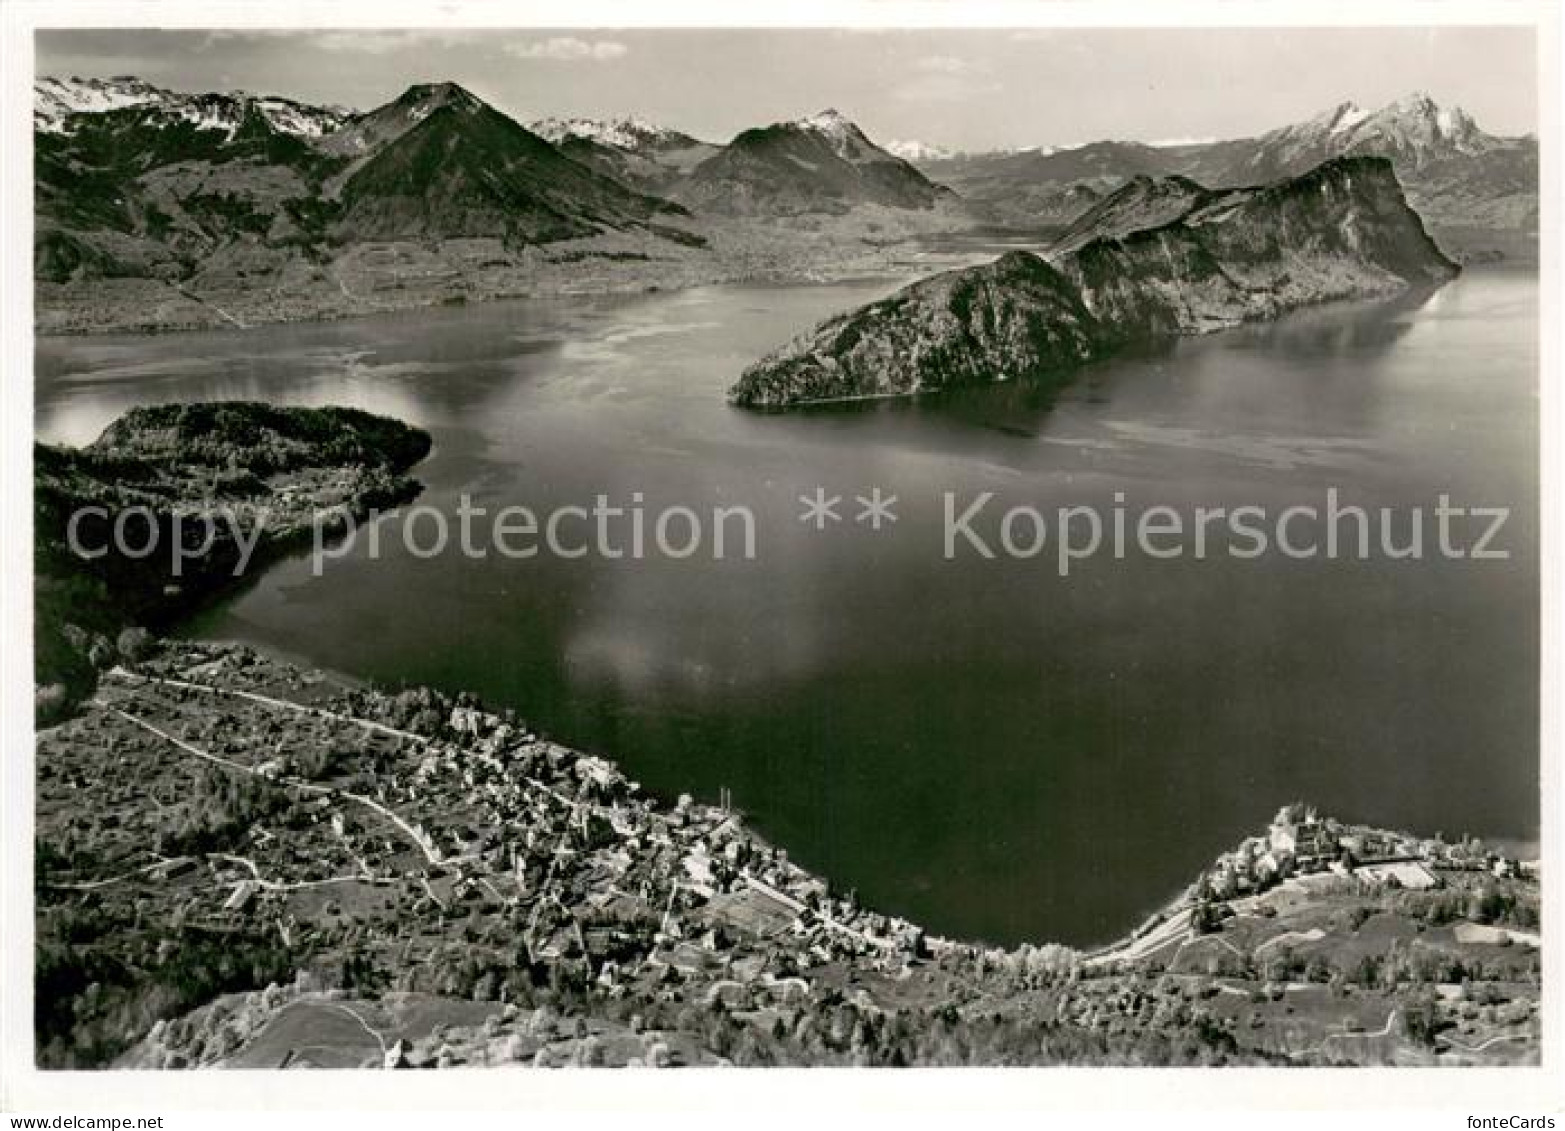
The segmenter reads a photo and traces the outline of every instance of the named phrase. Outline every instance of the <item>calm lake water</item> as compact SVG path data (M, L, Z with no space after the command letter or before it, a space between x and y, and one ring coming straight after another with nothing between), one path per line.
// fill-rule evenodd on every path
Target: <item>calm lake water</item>
M187 628L192 634L264 645L379 681L475 690L566 742L612 755L650 789L715 799L721 788L797 860L942 933L993 940L1103 941L1122 932L1285 802L1303 798L1344 817L1427 830L1533 839L1538 833L1536 278L1477 269L1429 297L1326 308L1093 366L1057 398L1017 385L937 399L769 417L728 408L722 394L746 363L828 314L891 291L892 281L809 287L721 287L633 298L530 301L240 332L41 341L37 355L37 430L44 440L86 442L128 405L218 397L358 405L424 425L436 437L422 501L453 513L463 492L488 509L645 500L645 507L746 505L756 514L756 560L418 559L389 537L371 562L364 540L316 577L307 559L288 562ZM1052 550L1031 562L942 557L942 492L996 495L980 524L992 543L1003 508L1092 504L1211 506L1321 504L1333 485L1347 504L1431 508L1442 491L1462 505L1510 506L1505 562L1096 559L1059 578ZM798 522L799 496L820 487L844 496L843 522L820 532ZM898 497L899 522L877 533L856 521L853 497L877 486Z

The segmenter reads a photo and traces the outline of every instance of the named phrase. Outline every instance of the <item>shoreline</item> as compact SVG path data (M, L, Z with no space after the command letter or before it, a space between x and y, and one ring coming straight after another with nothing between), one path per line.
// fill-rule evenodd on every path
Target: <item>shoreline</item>
M794 230L769 224L708 220L702 231L709 243L698 248L615 233L507 252L494 240L447 241L431 245L394 241L353 245L323 267L286 262L266 284L216 279L203 288L149 277L124 277L35 284L34 337L43 338L92 337L121 334L157 334L338 321L357 317L516 300L591 298L679 292L712 285L825 285L871 278L911 278L992 258L1010 241L1035 235L1040 245L1050 230L989 232L983 225L947 215L905 216L885 210L863 209L841 217L813 218L816 226ZM941 240L985 239L984 250L939 247Z

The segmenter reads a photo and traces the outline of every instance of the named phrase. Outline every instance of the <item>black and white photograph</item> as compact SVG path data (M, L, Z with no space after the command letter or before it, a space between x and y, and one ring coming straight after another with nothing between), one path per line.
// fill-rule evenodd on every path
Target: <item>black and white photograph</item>
M1003 1068L1022 1105L1130 1103L1142 1086L1283 1108L1307 1080L1310 1107L1443 1098L1445 1126L1554 1127L1560 1117L1558 672L1559 123L1558 6L1371 3L1327 20L1287 7L862 5L753 22L703 6L492 7L17 5L5 25L5 796L1 1110L135 1119L7 1126L180 1126L174 1111L352 1104L526 1106L535 1085L600 1104L641 1089L832 1089L937 1095Z

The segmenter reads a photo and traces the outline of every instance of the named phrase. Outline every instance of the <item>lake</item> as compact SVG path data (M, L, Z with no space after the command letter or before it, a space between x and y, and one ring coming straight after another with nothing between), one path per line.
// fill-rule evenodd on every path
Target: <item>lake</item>
M43 440L83 443L131 404L215 398L352 404L421 424L435 436L422 505L551 508L642 496L646 508L745 506L755 515L755 559L419 557L391 538L374 561L363 538L316 575L309 559L290 560L184 628L192 636L250 642L381 682L473 690L564 742L612 756L649 789L715 800L724 787L763 833L867 903L961 938L1096 943L1121 934L1284 803L1302 798L1335 815L1392 826L1531 841L1539 835L1536 276L1477 268L1433 294L1331 306L1094 365L1057 394L1019 383L943 397L774 416L730 409L722 395L744 366L824 316L890 292L896 280L819 286L727 286L636 297L520 301L327 323L151 337L44 339L37 344L36 427ZM995 498L984 520L991 542L1006 507L1145 506L1317 506L1332 486L1352 505L1432 509L1440 492L1465 505L1510 507L1502 561L1092 557L1060 577L1052 548L1033 560L943 555L944 495ZM897 498L895 523L872 530L853 498L877 488ZM802 524L800 495L843 495L838 523Z

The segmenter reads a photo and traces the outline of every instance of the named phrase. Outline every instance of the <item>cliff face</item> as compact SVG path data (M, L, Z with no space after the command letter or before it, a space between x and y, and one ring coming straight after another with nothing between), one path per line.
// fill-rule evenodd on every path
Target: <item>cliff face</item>
M923 280L886 299L833 319L747 370L729 396L736 404L766 408L825 401L907 394L1071 369L1094 356L1105 345L1103 328L1081 302L1074 287L1059 272L1034 255L1014 251L987 265L946 273Z
M1457 274L1408 205L1388 161L1373 156L1333 160L1297 178L1262 187L1210 192L1186 180L1166 185L1148 181L1106 201L1053 248L1050 262L1018 251L991 264L922 280L887 299L832 319L749 368L729 394L735 404L770 408L810 402L915 393L1026 376L1057 375L1139 337L1206 332L1277 315L1292 308L1335 299L1372 296L1444 281Z
M1055 259L1055 264L1078 288L1085 306L1125 336L1200 333L1276 316L1296 307L1343 298L1372 296L1445 281L1458 273L1427 234L1419 217L1408 205L1388 161L1377 157L1345 157L1328 162L1300 177L1263 187L1199 193L1182 214L1164 224L1127 233L1109 229Z
M1137 175L1075 219L1050 247L1048 253L1051 259L1078 249L1095 239L1123 237L1137 231L1161 226L1176 220L1190 210L1209 191L1196 182L1182 176L1152 177Z

